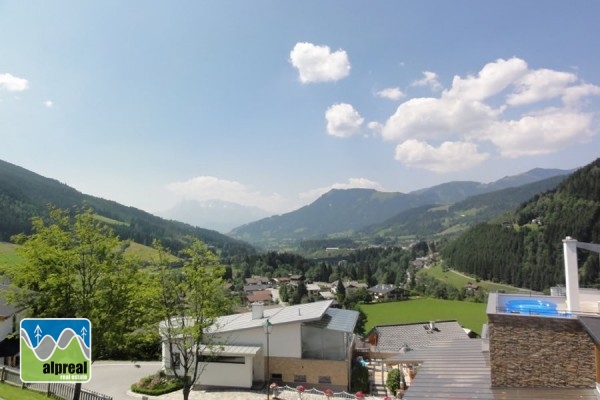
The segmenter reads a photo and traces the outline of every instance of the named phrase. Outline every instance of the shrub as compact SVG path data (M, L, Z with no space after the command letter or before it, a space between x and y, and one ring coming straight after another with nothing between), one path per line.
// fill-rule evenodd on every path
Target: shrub
M137 383L131 385L132 392L150 395L157 396L178 390L182 388L182 384L180 380L172 378L168 378L164 372L162 371L157 373L143 378Z
M401 372L397 369L393 369L387 373L386 385L389 391L393 394L395 394L400 387L401 381Z
M351 375L351 391L356 392L361 391L367 393L369 392L369 376L367 367L362 366L358 363L352 368Z

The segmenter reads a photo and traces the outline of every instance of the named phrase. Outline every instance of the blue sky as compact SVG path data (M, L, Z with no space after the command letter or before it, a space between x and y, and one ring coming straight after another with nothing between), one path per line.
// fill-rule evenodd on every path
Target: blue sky
M13 1L0 2L0 158L67 184L83 192L153 212L165 211L184 199L220 199L282 213L311 202L331 188L368 187L384 191L407 192L454 180L489 182L537 167L566 169L582 166L598 157L600 96L599 2L585 1L320 1Z

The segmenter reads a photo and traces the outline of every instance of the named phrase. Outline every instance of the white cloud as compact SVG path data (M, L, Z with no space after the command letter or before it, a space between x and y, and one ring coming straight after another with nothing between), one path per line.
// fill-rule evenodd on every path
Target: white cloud
M43 103L45 107L50 108L52 108L54 104L51 100L48 100Z
M294 47L290 54L290 62L294 67L298 69L300 81L304 83L331 81L336 81L349 75L351 66L346 52L341 49L332 53L328 46L320 46L304 42L299 42Z
M507 96L507 104L514 106L536 103L545 100L560 97L568 86L578 80L575 74L545 69L539 69L528 73L515 82L516 88L515 92Z
M328 108L325 114L325 117L327 121L327 131L330 135L343 138L350 137L358 132L364 120L360 115L353 107L352 105L345 103L333 104Z
M508 60L499 59L494 62L486 64L476 76L468 76L464 78L457 76L454 77L451 89L444 92L443 96L458 98L464 101L481 101L486 99L499 93L527 73L527 62L517 58L512 58Z
M530 69L525 61L518 58L512 58L507 60L499 59L484 66L477 74L464 77L455 76L451 86L436 97L413 98L401 103L384 124L369 123L369 128L375 131L380 130L383 139L397 142L395 158L407 166L439 172L464 169L476 165L489 157L489 153L478 153L477 143L486 143L495 146L498 156L511 158L555 152L572 144L586 142L600 130L593 128L593 115L585 111L586 97L600 95L600 86L581 82L575 73L544 69ZM425 85L435 77L432 73L413 85ZM432 143L444 143L438 147ZM554 102L550 108L549 101Z
M470 134L484 128L499 114L501 110L495 110L481 102L469 101L464 101L460 99L440 98L414 98L401 104L396 111L385 123L382 130L382 135L384 139L402 141L414 137L423 138L442 138L449 135L462 134Z
M276 212L281 210L284 207L283 200L280 195L276 194L265 195L251 190L243 184L236 181L225 180L210 176L197 176L186 181L174 182L167 185L168 190L181 198L198 200L201 201L219 199L247 206L254 206L263 209Z
M329 186L313 189L306 192L300 193L299 197L305 202L311 202L333 189L345 189L358 188L373 189L381 191L385 189L378 183L365 178L351 178L345 183L335 183Z
M427 71L423 71L424 77L411 83L411 86L427 86L434 91L440 91L443 87L439 81L439 77L435 72Z
M399 144L396 148L395 153L395 158L410 167L420 168L440 173L460 171L467 169L479 164L490 155L486 153L479 153L476 145L472 143L462 142L445 142L436 148L425 142L412 139Z
M376 92L376 95L380 97L385 98L392 100L398 100L406 96L405 95L398 87L394 87L392 88L386 88L380 91Z
M0 89L8 91L15 91L17 92L26 90L29 86L29 82L25 79L16 77L8 73L3 73L5 74L0 74Z
M562 100L564 104L572 106L579 102L582 98L595 95L600 95L600 86L589 84L582 84L580 85L574 86L566 88L562 94Z
M537 115L528 115L516 120L495 122L488 131L487 138L498 147L502 156L511 158L544 154L555 152L573 143L582 143L588 141L595 133L592 129L592 115L556 109L551 109Z

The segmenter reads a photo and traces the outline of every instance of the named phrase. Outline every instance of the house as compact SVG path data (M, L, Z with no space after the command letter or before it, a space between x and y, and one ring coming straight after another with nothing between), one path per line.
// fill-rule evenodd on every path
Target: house
M206 332L207 337L214 342L223 344L215 360L204 361L204 371L197 383L202 386L243 387L248 388L257 382L275 381L281 384L302 385L313 387L327 387L337 390L349 390L351 359L354 338L353 331L358 318L358 312L333 308L331 300L271 309L266 309L262 303L253 303L251 312L229 315L218 318L213 327ZM163 368L167 373L178 365L170 365L171 356L163 336L162 352ZM266 324L270 325L270 334L265 333ZM164 320L159 326L159 330L165 328ZM205 354L210 350L203 348L200 353Z
M405 298L404 289L390 284L378 284L378 285L371 287L367 289L372 295L376 301L380 301L401 300Z
M310 284L306 284L306 286L307 292L309 296L314 296L318 295L321 290L320 286L316 284L312 283Z
M251 294L258 291L263 291L268 289L268 286L264 284L258 283L254 283L252 284L248 284L243 286L243 289L246 294Z
M258 285L256 284L269 285L270 283L270 279L267 277L262 277L258 276L258 277L245 278L245 281L246 285Z
M19 365L20 342L17 334L20 321L23 317L23 308L14 306L6 303L3 293L0 293L0 358L4 366L5 365L15 367ZM0 292L7 290L7 286L0 286Z
M264 290L260 291L255 291L250 294L246 296L246 304L252 304L257 302L261 302L266 305L269 305L273 303L273 296L271 291L269 290Z

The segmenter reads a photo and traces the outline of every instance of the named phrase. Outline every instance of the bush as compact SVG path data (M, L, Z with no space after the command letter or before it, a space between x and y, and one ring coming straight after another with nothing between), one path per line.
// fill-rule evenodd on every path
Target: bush
M395 394L400 387L401 385L401 372L397 369L393 369L387 373L386 386L391 393Z
M356 392L361 391L365 393L369 393L369 375L367 367L362 366L359 364L355 364L351 372L351 392Z
M172 378L168 378L164 372L162 371L157 373L143 378L137 383L131 385L132 392L150 395L157 396L172 392L182 388L182 384L180 380Z

